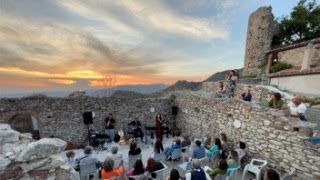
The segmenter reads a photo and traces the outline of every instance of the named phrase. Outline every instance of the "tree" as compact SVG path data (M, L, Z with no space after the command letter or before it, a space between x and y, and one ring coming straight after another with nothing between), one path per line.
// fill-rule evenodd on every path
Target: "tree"
M294 7L292 12L291 12L290 16L286 16L279 19L280 31L280 37L285 44L289 44L299 42L316 38L320 36L320 5L317 4L315 0L310 1L312 2L307 2L307 0L300 0L300 2Z
M102 73L101 84L105 89L104 93L105 94L103 95L108 97L112 95L113 94L115 85L117 81L116 75L112 73Z

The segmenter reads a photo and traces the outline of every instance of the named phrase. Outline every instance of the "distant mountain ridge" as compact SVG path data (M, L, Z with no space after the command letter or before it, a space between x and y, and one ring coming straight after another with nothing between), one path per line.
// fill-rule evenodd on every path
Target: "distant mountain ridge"
M202 82L189 82L185 80L179 80L179 81L163 90L164 92L169 91L187 90L191 90L193 91L197 90L202 87L201 86Z
M118 90L129 91L130 91L143 94L149 94L159 92L163 90L168 87L168 85L162 84L153 84L149 85L123 85L110 89L91 89L85 90L86 94L86 95L91 96L97 97L102 96L106 96L104 95L110 96L115 92ZM67 96L76 91L44 91L42 92L38 92L20 93L4 94L0 94L0 98L17 98L29 96L35 94L40 94L45 95L51 97L67 97Z

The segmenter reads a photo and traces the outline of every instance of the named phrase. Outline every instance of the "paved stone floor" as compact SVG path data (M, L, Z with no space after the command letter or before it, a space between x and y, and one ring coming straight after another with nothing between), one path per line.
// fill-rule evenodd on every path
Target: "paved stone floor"
M129 145L121 145L114 143L109 143L104 145L110 150L112 146L118 146L119 150L119 152L117 152L122 154L124 158L124 165L126 172L129 168L128 161L128 157ZM146 165L147 159L151 156L153 149L153 144L151 140L148 140L148 144L143 143L139 143L138 146L141 147L142 151L142 158L144 165ZM184 177L185 173L182 169L178 167L178 165L184 162L183 158L179 161L175 161L172 163L169 161L164 162L167 166L168 168L165 173L167 178L167 175L168 177L172 168L173 168L177 169L182 177ZM111 152L109 151L98 152L94 151L93 156L94 157L96 157L99 161L103 162L107 156L111 154ZM163 143L164 141L164 148L169 147L170 147L172 143L175 138L171 137L169 138L164 138ZM84 151L80 150L74 150L76 154L76 158L81 157ZM237 179L241 180L242 174L240 171L234 179L239 180ZM65 156L65 152L64 152L60 154L63 158L67 158ZM190 148L189 155L191 151L192 153L192 148ZM180 138L182 141L182 137L177 137ZM204 164L209 165L207 162ZM248 177L252 178L249 174ZM248 179L250 178L245 178Z

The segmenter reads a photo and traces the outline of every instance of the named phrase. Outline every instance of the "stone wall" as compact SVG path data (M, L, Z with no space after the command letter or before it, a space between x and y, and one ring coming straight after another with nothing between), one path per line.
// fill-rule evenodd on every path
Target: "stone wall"
M268 51L271 49L272 40L274 35L278 32L278 25L275 21L272 13L272 9L269 5L269 7L262 7L257 10L250 15L249 20L247 34L246 46L245 53L245 59L244 70L242 75L260 75L266 64L267 64L266 53Z
M127 123L137 118L144 124L150 125L154 126L154 118L159 111L162 115L165 115L167 120L171 120L171 112L170 99L140 99L134 100L114 98L98 98L83 96L84 97L72 98L55 98L37 97L13 99L0 99L0 121L7 122L17 114L22 114L29 113L37 119L41 138L46 137L56 137L72 143L84 143L87 136L87 127L83 122L82 114L86 111L92 111L96 114L93 125L89 125L91 129L100 130L104 130L104 120L110 112L114 114L114 118L119 122L117 128L120 129L122 124L125 131ZM151 106L155 108L155 112L151 113L150 110Z
M268 165L282 172L288 172L291 166L297 169L296 175L300 179L315 179L320 177L320 148L312 146L305 134L309 128L314 126L314 124L302 122L294 119L290 120L259 105L249 103L236 99L221 100L217 99L209 100L205 98L185 93L177 93L175 102L179 109L177 123L180 128L194 138L211 137L217 137L221 131L226 133L230 144L235 145L235 142L239 140L244 141L247 145L248 158L260 158L268 161ZM233 124L236 119L242 123L239 129L234 128ZM300 127L299 131L292 131L293 127Z

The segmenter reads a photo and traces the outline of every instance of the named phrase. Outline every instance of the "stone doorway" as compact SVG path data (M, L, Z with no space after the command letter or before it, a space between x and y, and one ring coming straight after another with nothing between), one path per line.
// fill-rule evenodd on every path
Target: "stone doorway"
M13 129L18 131L22 133L31 133L34 139L38 140L39 138L40 140L40 133L37 119L30 113L19 113L15 115L10 119L9 119L8 123L11 127Z

